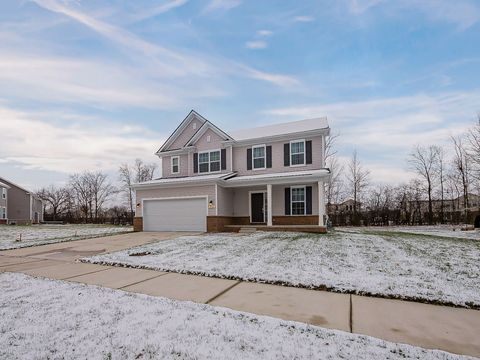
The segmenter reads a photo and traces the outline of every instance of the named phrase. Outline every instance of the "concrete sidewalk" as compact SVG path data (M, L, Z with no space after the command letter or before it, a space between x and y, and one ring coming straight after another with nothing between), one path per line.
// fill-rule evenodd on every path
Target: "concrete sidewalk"
M0 272L10 271L26 273L30 275L97 285L127 291L227 307L232 309L308 323L322 327L369 335L391 341L404 343L466 355L480 356L480 311L431 305L395 300L391 300L280 286L137 269L114 267L74 262L80 257L120 250L152 242L175 238L186 233L145 233L141 232L107 237L67 242L0 252Z

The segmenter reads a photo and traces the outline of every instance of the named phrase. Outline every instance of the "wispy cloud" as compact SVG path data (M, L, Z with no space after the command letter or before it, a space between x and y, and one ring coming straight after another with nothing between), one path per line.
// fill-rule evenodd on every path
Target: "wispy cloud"
M311 22L315 20L315 18L311 16L308 16L304 15L302 16L295 16L293 19L294 22Z
M54 171L66 174L86 170L116 171L120 163L132 160L136 157L144 158L166 137L134 124L121 126L115 125L107 121L67 121L61 127L40 118L34 113L23 112L0 105L0 115L3 131L0 158L4 159L5 163L14 163L23 168Z
M413 10L423 13L429 20L451 23L461 30L469 28L480 21L480 7L478 3L470 0L458 0L454 1L448 0L424 0L420 1L412 0L401 0L392 2L383 0L347 0L347 7L349 12L357 16L362 15L375 8L381 7L384 13L390 16L398 16L402 14L407 10L409 11Z
M264 41L260 40L256 40L254 41L250 41L246 42L245 46L250 49L264 49L267 47L267 43Z
M66 5L55 0L33 0L40 6L50 11L62 14L84 25L115 43L125 47L129 55L134 56L139 52L148 57L151 63L147 65L153 68L161 68L164 74L187 77L192 75L211 78L230 73L235 69L248 69L248 71L242 71L234 74L240 76L244 76L268 82L275 85L280 86L286 82L277 80L283 75L271 74L266 72L251 68L245 65L241 66L236 66L234 62L220 56L218 57L196 53L186 53L164 47L147 41L130 32L119 27L97 19L79 10L68 7ZM239 3L239 1L232 1L221 2L215 1L215 6L233 7L234 3ZM262 73L265 76L257 76Z
M132 21L136 22L137 21L141 21L152 18L169 11L182 6L188 2L188 0L172 0L167 2L163 3L152 8L143 9L137 13L132 16Z
M207 6L205 8L203 12L208 13L216 11L227 11L234 8L239 6L243 2L240 0L211 0Z
M289 107L266 110L265 113L276 117L281 116L291 119L312 118L320 116L327 116L333 130L341 133L341 154L348 156L354 148L358 148L369 155L365 163L378 171L375 175L382 176L382 181L398 182L398 172L404 171L405 165L404 159L415 144L447 144L451 135L463 132L473 123L480 99L480 91L471 92L454 92L430 95L422 94L407 96L360 101L328 103L318 105ZM390 173L384 170L392 168L398 169Z
M263 37L267 37L273 35L273 31L269 30L258 30L257 33L258 36Z

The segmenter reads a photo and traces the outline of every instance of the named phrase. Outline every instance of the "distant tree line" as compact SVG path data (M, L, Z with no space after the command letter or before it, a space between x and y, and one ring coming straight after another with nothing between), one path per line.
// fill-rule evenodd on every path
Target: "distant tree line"
M114 184L107 174L101 171L86 171L69 175L69 181L63 186L51 185L40 189L35 193L44 201L44 220L72 223L93 223L132 224L134 214L134 193L131 188L132 184L153 179L156 168L156 164L148 164L137 158L133 164L124 163L120 167L118 173L118 181Z
M329 218L334 225L376 225L405 224L414 225L421 224L472 223L479 220L480 210L480 114L477 121L467 132L450 138L449 145L445 147L434 144L415 145L406 159L407 167L416 175L407 183L392 185L375 183L370 175L370 171L362 164L356 150L347 164L342 164L334 149L338 135L331 136L327 145L326 162L332 173L331 179L326 186L326 195Z

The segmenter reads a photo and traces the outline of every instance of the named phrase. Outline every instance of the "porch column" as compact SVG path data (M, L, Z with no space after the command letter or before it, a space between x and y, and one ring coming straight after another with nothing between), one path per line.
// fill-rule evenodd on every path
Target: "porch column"
M318 202L319 210L318 208L319 220L319 226L325 226L324 220L324 216L326 212L325 205L325 191L324 182L319 180L318 185Z
M272 186L271 184L267 184L267 216L268 214L267 222L267 226L272 226L273 224L272 217L273 219L272 212Z

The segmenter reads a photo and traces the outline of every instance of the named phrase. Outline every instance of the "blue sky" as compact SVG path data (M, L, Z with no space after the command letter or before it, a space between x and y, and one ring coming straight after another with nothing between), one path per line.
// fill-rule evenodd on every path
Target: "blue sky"
M374 179L380 182L396 182L408 179L405 158L412 146L418 143L447 143L450 135L457 134L473 124L480 109L480 2L465 0L396 0L274 1L211 0L205 1L172 0L156 1L70 1L50 0L0 1L0 174L31 188L66 181L70 172L85 170L104 170L114 175L120 163L139 157L147 161L157 161L153 153L192 108L226 130L327 115L333 132L339 133L339 155L346 159L356 147L362 160L371 170Z

